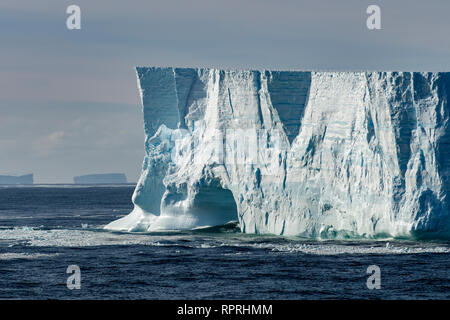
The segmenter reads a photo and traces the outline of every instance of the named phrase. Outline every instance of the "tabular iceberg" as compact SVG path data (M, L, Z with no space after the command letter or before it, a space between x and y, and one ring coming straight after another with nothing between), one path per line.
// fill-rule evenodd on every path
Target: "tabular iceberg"
M33 174L28 174L20 176L0 175L0 184L8 184L12 185L16 184L21 184L26 185L33 184L34 182Z
M146 138L145 145L146 154L141 175L133 196L134 209L132 213L106 226L109 230L144 231L191 228L224 224L233 220L238 221L242 232L305 236L314 238L391 236L448 238L450 233L449 197L450 189L450 132L449 121L450 73L390 72L325 72L224 70L195 68L155 68L137 67L137 73L143 108Z

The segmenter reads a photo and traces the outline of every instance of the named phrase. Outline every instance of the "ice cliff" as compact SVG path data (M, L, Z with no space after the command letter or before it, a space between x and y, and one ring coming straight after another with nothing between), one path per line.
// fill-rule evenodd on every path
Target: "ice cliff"
M450 132L449 121L450 73L388 72L346 72L242 71L184 68L152 68L138 67L137 73L143 108L146 138L145 145L146 154L140 179L133 195L134 212L106 226L109 230L146 231L191 228L223 224L238 219L242 232L305 236L314 238L395 236L400 237L450 237L449 199L450 187Z
M4 175L0 175L0 184L5 184L14 185L21 184L26 185L35 183L34 182L34 178L33 174L25 174L27 175L18 176Z

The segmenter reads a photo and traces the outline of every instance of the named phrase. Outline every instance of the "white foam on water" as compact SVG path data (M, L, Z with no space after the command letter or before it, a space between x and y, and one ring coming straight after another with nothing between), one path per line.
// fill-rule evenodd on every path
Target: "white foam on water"
M143 244L147 244L152 241L139 235L132 236L125 234L118 234L106 232L98 232L86 229L79 230L75 229L58 229L46 230L24 227L23 228L19 228L0 230L0 241L5 241L10 243L23 244L36 247L84 247L91 246L114 245Z
M387 246L386 241L336 242L316 242L287 239L281 237L269 238L256 236L248 237L239 234L231 236L227 235L205 235L176 233L172 234L163 233L117 233L94 229L57 229L49 230L27 227L8 229L0 229L0 243L7 243L10 247L16 245L25 245L35 247L78 247L101 246L130 245L145 245L159 247L173 247L182 246L205 250L223 247L230 247L256 249L263 249L275 253L329 255L354 254L379 254L386 255L436 253L450 253L450 248L449 244L410 241L406 242L390 240Z
M358 244L353 243L322 243L319 241L316 243L299 243L299 241L294 241L283 244L271 243L254 243L238 240L227 241L216 245L208 244L201 244L195 248L211 248L223 246L240 247L245 247L270 250L271 252L288 253L298 253L318 255L330 255L353 254L379 254L386 255L435 253L450 253L450 247L445 245L433 243L406 243L398 242L394 244L390 243L387 247L382 241L366 243L362 241Z
M59 253L50 254L32 253L1 253L0 256L0 260L13 260L22 259L31 260L35 259L44 258L54 257L59 255Z
M433 253L450 253L450 248L439 246L431 246L413 247L402 245L393 245L381 247L370 245L357 245L359 246L325 244L327 245L313 244L296 244L294 245L286 245L276 246L272 248L272 251L279 252L290 252L295 253L299 252L307 254L322 255L358 254L381 254L385 255L390 254L410 254Z

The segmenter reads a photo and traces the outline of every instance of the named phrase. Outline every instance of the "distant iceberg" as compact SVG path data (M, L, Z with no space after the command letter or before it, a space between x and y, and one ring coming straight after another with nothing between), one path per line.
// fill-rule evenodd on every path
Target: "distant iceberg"
M146 154L141 175L133 196L135 208L129 215L107 225L106 230L147 231L174 229L186 229L224 224L232 220L238 220L242 232L293 235L317 238L356 237L378 237L383 236L448 238L450 233L449 197L450 191L450 105L450 73L394 72L349 72L247 71L183 68L137 68L138 82L142 100L146 138L145 145Z
M34 183L33 174L28 174L20 176L0 175L0 184L7 185L21 185L21 184L25 185L29 185Z
M125 184L127 183L127 179L125 174L121 173L109 173L107 174L94 174L79 176L74 177L74 183L77 184Z

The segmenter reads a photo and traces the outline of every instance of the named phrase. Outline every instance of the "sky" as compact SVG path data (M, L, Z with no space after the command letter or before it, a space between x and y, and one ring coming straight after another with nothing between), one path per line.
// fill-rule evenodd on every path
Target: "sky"
M124 172L131 182L137 181L144 155L144 137L140 103L134 66L175 66L260 69L333 70L346 71L365 70L450 71L450 1L446 0L303 0L166 0L162 1L144 0L128 1L98 0L1 0L0 8L0 174L18 174L34 173L36 183L72 183L73 176L94 173ZM68 30L66 26L66 8L73 3L81 8L81 30ZM373 3L381 8L381 30L370 30L366 27L367 7Z

